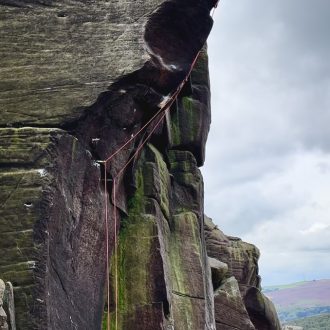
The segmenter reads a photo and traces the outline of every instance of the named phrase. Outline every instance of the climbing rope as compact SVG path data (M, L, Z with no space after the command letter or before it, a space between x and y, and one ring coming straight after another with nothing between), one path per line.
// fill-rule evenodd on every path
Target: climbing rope
M137 148L132 156L128 160L124 166L115 176L112 183L113 201L114 237L114 247L115 289L115 329L118 330L118 252L118 239L117 230L118 226L117 211L117 197L116 195L119 181L121 176L129 165L139 154L142 149L163 120L180 93L187 82L202 50L200 49L194 59L186 76L171 96L159 110L134 134L113 153L108 158L98 163L103 163L104 167L104 187L105 219L106 243L106 262L107 284L107 302L108 306L107 311L107 330L110 330L110 285L109 244L109 228L108 207L109 195L108 197L107 174L107 165L112 159L116 155L145 130L155 121L158 116L160 117L153 127ZM211 16L212 18L220 0L218 0L214 6Z
M117 229L118 225L117 214L117 197L116 195L118 186L117 184L121 176L129 165L136 157L148 141L154 132L165 117L169 109L174 102L176 98L173 98L171 102L168 103L166 108L162 108L163 113L159 112L153 117L149 124L160 114L160 117L154 126L135 151L134 153L128 160L124 166L116 175L113 179L112 187L113 195L113 208L114 230L114 254L115 276L115 329L118 329L118 260L118 242ZM110 156L107 160L99 162L104 164L104 181L105 203L105 217L106 239L106 258L107 286L107 302L108 306L107 315L107 329L110 330L110 284L109 249L109 229L108 208L107 204L108 200L107 173L107 164L113 157L115 153L117 154L118 149L114 154ZM141 129L140 132L135 135L135 137L143 131ZM127 145L127 141L126 143L123 145Z
M109 266L109 231L108 210L108 204L107 183L107 172L106 163L104 166L104 193L105 213L105 218L106 238L106 264L107 284L107 313L107 329L110 330L110 316L109 312L110 306L110 282L109 273L110 275Z

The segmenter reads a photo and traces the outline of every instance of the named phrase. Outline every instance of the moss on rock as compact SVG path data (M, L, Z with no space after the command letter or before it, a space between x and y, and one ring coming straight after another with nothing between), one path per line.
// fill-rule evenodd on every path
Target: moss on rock
M132 329L131 321L139 309L143 316L144 315L152 312L153 308L149 308L156 303L158 299L166 299L166 293L164 281L163 264L161 252L160 235L158 223L159 219L153 214L148 214L148 208L150 208L150 201L149 197L153 197L159 201L160 208L167 216L169 211L166 181L168 174L166 165L160 154L153 146L149 145L146 158L155 162L149 162L149 170L146 171L144 166L137 166L135 173L135 177L136 189L133 195L129 198L128 205L128 216L122 219L121 227L119 235L118 248L118 252L117 256L113 255L111 262L111 282L112 292L116 291L116 266L117 268L119 329ZM115 300L110 305L112 317L114 323L114 310ZM157 191L152 191L152 183L158 184ZM157 278L157 284L154 282ZM152 314L148 315L152 318Z
M152 170L144 171L145 184L144 187L147 196L155 198L159 202L162 212L168 220L170 216L169 201L169 185L170 183L169 172L166 164L161 153L151 144L149 144L146 156L147 160L151 160L153 165L150 167L156 171L153 172ZM152 188L157 190L151 193ZM148 161L145 165L151 165Z

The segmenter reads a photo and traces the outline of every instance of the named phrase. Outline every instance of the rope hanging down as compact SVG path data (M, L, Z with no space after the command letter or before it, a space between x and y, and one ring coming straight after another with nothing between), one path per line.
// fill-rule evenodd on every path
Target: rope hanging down
M202 50L201 48L194 59L186 76L171 96L161 108L139 129L137 133L133 135L105 160L98 162L104 164L104 186L105 220L106 242L106 262L107 284L107 302L108 306L107 313L107 330L110 330L110 285L109 244L109 230L108 207L109 195L108 197L107 174L107 165L112 159L116 155L145 130L149 127L149 125L155 121L158 116L160 117L151 130L138 147L134 153L128 160L122 169L117 173L113 179L112 187L113 195L113 208L114 230L114 254L115 276L115 329L118 330L118 252L118 242L117 229L118 225L117 216L117 202L116 194L118 186L117 185L118 180L128 166L136 157L148 141L154 132L158 127L175 101L189 78ZM212 18L220 0L218 0L214 6L211 16Z

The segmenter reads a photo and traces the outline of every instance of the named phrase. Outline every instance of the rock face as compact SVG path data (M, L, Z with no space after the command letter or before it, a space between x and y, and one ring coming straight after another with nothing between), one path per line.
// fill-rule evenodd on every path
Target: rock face
M110 310L112 329L219 329L219 323L231 327L229 315L236 315L232 328L258 329L268 322L272 327L276 322L276 315L269 301L260 298L257 264L258 252L254 247L216 231L208 219L204 225L203 194L203 180L198 167L204 163L206 141L210 123L210 101L207 54L204 46L194 68L169 112L160 112L161 107L185 78L195 57L204 44L212 26L210 11L215 4L212 0L85 1L21 0L0 1L0 16L2 24L0 76L0 142L0 252L0 277L8 284L5 309L0 308L1 329L100 329L105 322L104 310ZM110 259L110 302L105 299L107 283L106 253L107 239ZM108 238L105 229L105 219L109 219ZM123 144L126 146L106 162ZM150 119L159 112L149 125Z
M214 260L218 260L227 265L227 269L222 265L222 268L228 271L217 272L217 276L212 276L215 293L214 299L215 305L215 318L217 329L243 329L280 330L281 326L274 305L261 291L260 284L260 277L258 274L258 267L259 251L254 245L244 242L238 238L224 235L214 224L210 218L206 217L204 223L207 252L210 257ZM212 269L212 275L216 271Z
M193 155L187 151L170 150L167 155L169 163L165 163L163 155L150 143L142 154L135 171L136 190L128 202L128 216L123 217L119 241L119 309L120 313L119 328L126 329L162 329L166 328L183 329L214 329L213 302L208 299L211 285L205 250L201 234L202 226L202 200L195 197L202 194L202 180Z
M0 330L6 330L10 329L12 330L16 330L15 313L14 298L13 291L13 287L11 283L10 282L4 283L0 278Z
M3 330L8 330L7 316L3 307L3 303L5 292L5 284L0 278L0 329Z

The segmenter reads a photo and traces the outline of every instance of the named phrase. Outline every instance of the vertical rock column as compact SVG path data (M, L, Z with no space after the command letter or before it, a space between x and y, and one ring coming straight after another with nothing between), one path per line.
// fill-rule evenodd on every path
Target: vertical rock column
M70 323L96 324L100 322L98 312L102 307L103 302L102 295L104 283L105 259L102 252L96 260L93 251L103 251L105 239L103 227L103 194L99 187L100 173L98 166L74 137L59 129L23 128L19 129L0 129L2 142L0 179L2 188L1 194L4 201L0 210L0 224L1 230L0 249L5 252L0 264L1 279L13 282L15 300L17 329L48 328L65 329ZM88 314L82 313L80 300L88 296L90 304Z
M120 329L215 329L213 310L213 293L210 270L207 260L203 224L203 180L197 165L203 165L205 143L210 123L209 88L206 51L204 51L191 77L190 86L179 98L176 104L171 110L171 118L166 129L160 130L160 136L154 138L144 150L134 172L136 189L129 199L128 206L128 215L122 219L120 233L118 259L118 280L119 288L118 305ZM114 267L112 267L112 291L115 290L116 281ZM160 140L169 142L165 148L160 147L156 148L154 142L158 145ZM111 318L113 323L115 316L115 303L113 300L111 308L112 312Z

